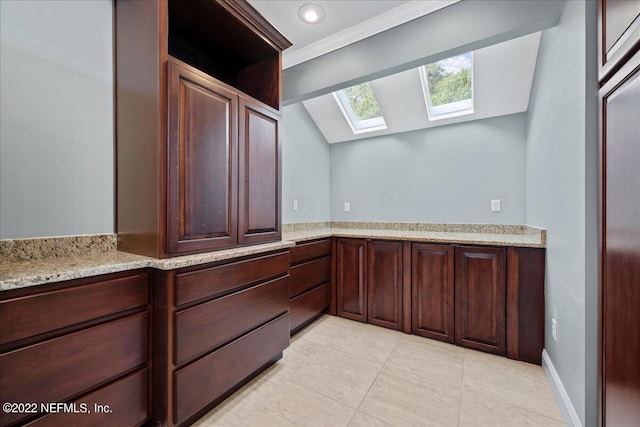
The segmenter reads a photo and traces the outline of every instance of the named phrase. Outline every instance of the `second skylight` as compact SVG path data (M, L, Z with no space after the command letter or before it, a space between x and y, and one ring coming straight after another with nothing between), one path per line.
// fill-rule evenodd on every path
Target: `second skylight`
M473 94L473 54L470 52L428 64L419 68L425 99L430 121L474 113Z

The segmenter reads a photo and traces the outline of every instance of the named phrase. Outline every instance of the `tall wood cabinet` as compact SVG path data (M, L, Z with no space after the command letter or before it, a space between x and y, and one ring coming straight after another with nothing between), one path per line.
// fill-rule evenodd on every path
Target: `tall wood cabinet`
M281 235L281 151L280 147L281 51L291 44L243 0L161 0L157 1L117 0L115 10L116 44L117 229L120 250L156 257L163 257L214 250L233 246L279 240Z
M638 167L640 163L640 33L640 2L599 1L600 102L600 228L601 232L600 247L600 292L600 421L602 426L640 425L640 171Z

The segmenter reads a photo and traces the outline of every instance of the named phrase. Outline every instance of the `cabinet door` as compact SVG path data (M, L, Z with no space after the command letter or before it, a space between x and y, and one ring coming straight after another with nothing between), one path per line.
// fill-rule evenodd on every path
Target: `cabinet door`
M168 150L167 191L167 252L172 253L200 251L235 245L237 241L237 96L229 89L190 67L170 62L169 69Z
M279 240L281 235L280 215L281 195L281 147L279 129L279 115L256 101L240 98L239 163L239 228L238 239L240 243L253 243Z
M621 426L640 425L640 171L638 167L640 161L640 51L601 89L601 111L602 225L602 293L601 297L602 393L602 426Z
M368 284L368 323L393 329L402 330L402 323L403 271L402 242L382 241L369 241L368 246L367 272Z
M363 239L337 239L336 269L337 295L337 315L354 320L365 322L367 321L367 283L366 276L367 272L366 265L367 241Z
M455 251L456 260L455 299L455 320L456 324L455 339L456 344L475 349L502 355L506 355L506 273L505 269L506 253L505 248L473 247L457 247Z
M436 245L412 243L412 269L412 333L417 335L454 343L454 250L452 246L446 245Z

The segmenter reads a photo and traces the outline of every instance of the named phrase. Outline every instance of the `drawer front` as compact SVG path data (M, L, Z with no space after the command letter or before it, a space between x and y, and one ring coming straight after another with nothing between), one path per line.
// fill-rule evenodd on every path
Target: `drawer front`
M148 335L148 313L140 313L44 342L0 355L0 395L6 402L61 402L94 386L147 363ZM20 414L7 414L0 411L0 426L12 422L24 417Z
M325 283L295 298L290 301L290 329L292 332L299 328L299 327L320 314L329 306L329 293L330 283Z
M7 300L0 302L0 337L0 345L51 331L126 310L146 305L149 299L149 276L146 272L127 277L105 278L97 282L74 287L36 294L29 296Z
M68 412L52 413L26 425L32 427L65 427L69 426L80 427L112 427L116 421L118 426L132 426L141 425L149 418L148 407L148 369L145 368L74 401L76 410L80 412L83 402L90 413L78 413ZM103 407L108 404L108 409Z
M286 311L288 306L288 289L289 277L287 276L235 293L176 313L175 346L175 364L179 365L243 334L263 323Z
M257 329L233 342L174 373L175 393L174 409L175 417L174 422L178 424L183 422L210 403L217 399L271 360L283 351L289 344L289 316L286 314Z
M312 259L326 256L331 254L331 239L298 244L290 249L290 254L291 258L290 261L292 265L297 264Z
M175 304L178 306L204 298L224 294L259 281L286 274L289 268L289 252L284 252L252 259L190 272L176 274Z
M298 295L320 284L330 280L331 268L331 257L324 257L291 268L290 273L291 277L289 295L291 297Z

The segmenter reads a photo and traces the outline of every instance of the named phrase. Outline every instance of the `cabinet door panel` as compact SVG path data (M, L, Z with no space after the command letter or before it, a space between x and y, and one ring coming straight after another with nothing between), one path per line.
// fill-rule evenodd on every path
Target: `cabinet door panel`
M367 274L368 280L368 322L372 324L398 330L402 330L402 295L403 273L402 242L378 241L369 241L368 246Z
M186 252L230 246L237 242L236 206L237 182L236 166L237 162L237 96L225 87L182 66L170 62L169 114L168 187L167 202L168 252Z
M239 138L240 142L240 157L239 174L240 178L239 203L239 243L250 243L276 240L280 239L280 203L281 191L280 174L281 156L279 128L280 116L256 102L240 98L240 113L241 117Z
M423 244L413 243L412 248L412 333L417 335L454 343L454 250L452 246Z
M601 80L608 78L611 72L618 68L640 48L640 2L636 0L599 0L598 21L599 40L598 44L599 56L599 76Z
M602 89L602 126L601 133L603 178L602 295L602 400L602 421L605 426L640 425L640 171L637 166L640 162L640 120L640 52Z
M367 322L367 303L366 256L367 244L366 240L360 239L337 239L336 277L337 287L337 315L343 317L364 322Z
M505 248L465 247L456 247L455 311L456 329L456 343L463 346L502 355L506 355L506 273L505 269L506 257Z

